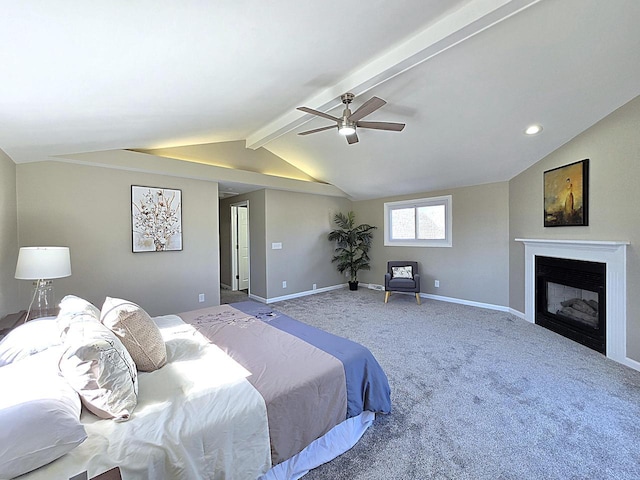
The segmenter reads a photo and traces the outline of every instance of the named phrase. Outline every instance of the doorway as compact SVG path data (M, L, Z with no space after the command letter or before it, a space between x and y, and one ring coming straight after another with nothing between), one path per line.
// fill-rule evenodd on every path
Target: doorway
M232 291L244 290L249 294L250 284L250 259L249 236L249 201L244 201L231 205L231 239L232 277Z

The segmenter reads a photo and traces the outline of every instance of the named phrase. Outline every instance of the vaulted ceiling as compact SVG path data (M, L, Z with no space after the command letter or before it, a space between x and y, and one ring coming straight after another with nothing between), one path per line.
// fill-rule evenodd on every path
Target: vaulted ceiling
M508 180L624 104L640 94L640 3L636 0L427 0L369 0L305 2L299 0L214 2L157 0L93 2L23 0L4 3L0 56L0 147L16 162L42 161L78 153L127 149L149 150L210 143L244 141L247 149L265 148L311 178L334 185L356 200ZM402 133L358 129L359 142L350 146L334 129L302 137L296 133L330 124L327 120L299 112L296 107L305 106L340 117L340 94L354 92L353 110L374 95L389 102L365 120L407 123ZM543 125L543 131L533 137L522 134L533 123Z

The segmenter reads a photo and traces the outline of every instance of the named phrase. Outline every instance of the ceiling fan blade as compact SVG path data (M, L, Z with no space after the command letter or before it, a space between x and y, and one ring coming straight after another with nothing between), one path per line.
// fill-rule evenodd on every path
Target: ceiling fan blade
M303 132L298 133L298 135L306 135L322 131L326 131L325 130L337 128L337 125L330 125L332 126L327 126L311 130Z
M357 123L357 127L373 129L381 130L398 131L402 131L406 124L401 123L387 122L377 122L359 121Z
M356 133L352 133L354 134L348 135L347 134L346 139L348 143L349 144L353 144L358 142L359 141L358 137Z
M362 118L370 114L381 107L387 103L383 100L374 96L363 104L354 112L349 117L350 121L356 122Z
M328 114L306 107L297 107L297 109L306 113L308 113L319 116L338 122L339 120L338 118Z

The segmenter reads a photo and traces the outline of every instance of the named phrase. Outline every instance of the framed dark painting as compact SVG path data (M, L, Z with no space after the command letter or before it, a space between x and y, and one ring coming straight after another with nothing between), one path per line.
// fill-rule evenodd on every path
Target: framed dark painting
M550 170L544 172L544 227L567 226L588 226L588 172L589 160L585 159L580 161Z

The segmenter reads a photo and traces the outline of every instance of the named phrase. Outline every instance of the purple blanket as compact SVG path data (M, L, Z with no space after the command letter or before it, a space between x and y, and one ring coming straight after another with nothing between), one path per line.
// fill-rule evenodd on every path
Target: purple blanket
M347 418L358 415L365 410L382 413L391 413L390 389L386 375L370 351L365 347L353 341L337 336L295 320L263 304L251 301L246 301L231 304L234 308L259 319L274 327L293 335L318 348L338 359L344 366L346 380L347 398Z

